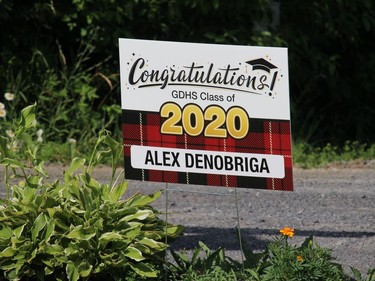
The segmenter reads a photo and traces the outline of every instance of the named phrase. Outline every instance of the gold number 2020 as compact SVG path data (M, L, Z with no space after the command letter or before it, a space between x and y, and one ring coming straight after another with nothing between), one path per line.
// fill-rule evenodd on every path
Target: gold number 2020
M227 112L219 106L213 105L209 106L203 111L200 107L195 104L189 104L182 108L177 104L172 102L168 102L163 104L160 110L160 115L163 119L161 127L161 134L180 135L185 133L191 136L197 136L203 133L205 137L227 138L228 135L236 139L242 139L248 134L249 128L249 117L244 109L236 106L229 108Z

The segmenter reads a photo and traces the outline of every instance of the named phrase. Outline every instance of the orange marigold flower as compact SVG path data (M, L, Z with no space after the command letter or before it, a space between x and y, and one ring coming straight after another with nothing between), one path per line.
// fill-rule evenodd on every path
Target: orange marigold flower
M304 260L302 256L298 255L297 257L297 261L302 262Z
M280 230L280 233L285 236L292 237L294 236L294 230L293 228L285 227L284 228Z

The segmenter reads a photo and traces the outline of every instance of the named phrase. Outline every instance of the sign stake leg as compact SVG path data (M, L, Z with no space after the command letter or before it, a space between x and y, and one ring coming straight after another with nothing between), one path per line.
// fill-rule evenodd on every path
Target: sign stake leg
M237 218L237 229L239 244L241 255L242 266L244 267L244 254L242 241L241 232L240 221L239 206L238 199L239 201L237 190L237 188L233 188L235 189L236 208Z
M168 192L169 186L168 188L168 183L166 183L165 188L165 243L167 246L166 250L165 251L165 280L168 281L168 266L167 268L168 260L167 254L168 246Z

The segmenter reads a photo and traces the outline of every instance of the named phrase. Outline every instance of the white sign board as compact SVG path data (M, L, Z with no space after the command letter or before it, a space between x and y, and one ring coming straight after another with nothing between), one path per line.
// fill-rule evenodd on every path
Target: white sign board
M185 43L126 39L120 39L120 65L125 167L126 178L133 179L194 184L216 185L284 190L292 190L292 169L287 49L281 48Z

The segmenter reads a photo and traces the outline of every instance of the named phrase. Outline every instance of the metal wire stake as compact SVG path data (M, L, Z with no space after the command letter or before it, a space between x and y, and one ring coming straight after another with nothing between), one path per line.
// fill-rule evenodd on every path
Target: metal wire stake
M168 183L166 183L165 190L165 243L167 247L166 246L165 255L165 280L168 281L168 272L167 265L168 259L167 255L168 243L168 188Z
M242 242L241 232L240 223L239 207L238 200L237 188L234 188L235 190L236 205L237 219L237 227L239 243L241 255L241 259L243 268L244 270L244 252Z
M168 229L167 231L168 223L168 192L169 188L168 187L168 183L166 183L165 194L165 221L166 225L165 232L165 242L167 246L168 244Z

